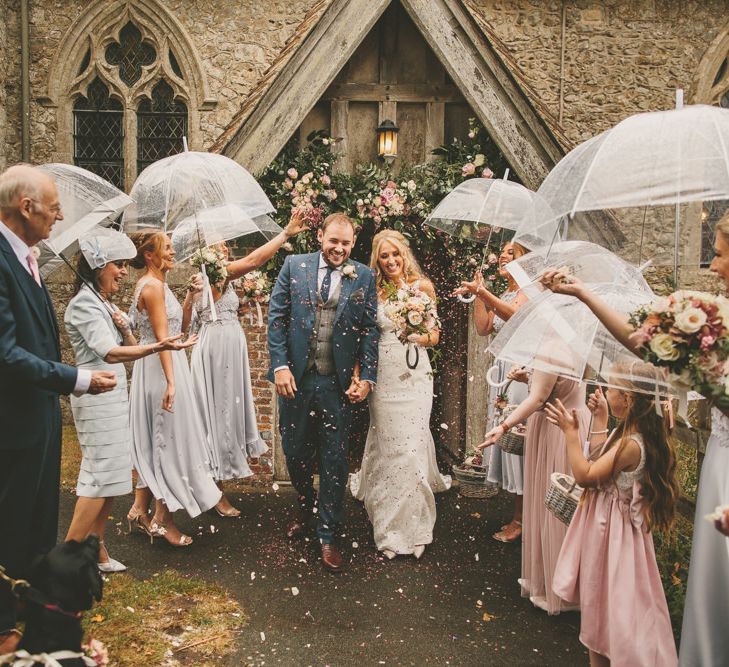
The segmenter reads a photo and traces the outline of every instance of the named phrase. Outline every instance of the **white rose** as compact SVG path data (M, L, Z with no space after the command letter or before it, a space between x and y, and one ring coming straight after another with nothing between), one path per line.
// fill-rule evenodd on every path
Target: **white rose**
M650 340L649 347L655 353L659 359L666 361L676 361L680 356L680 351L675 347L674 342L670 335L665 333L659 333Z
M655 313L663 313L668 311L670 307L671 303L668 297L660 297L651 304L651 310Z
M707 321L706 313L701 309L693 307L689 307L676 315L675 322L675 326L681 331L688 334L696 333Z
M473 163L475 167L479 167L483 165L485 162L485 157L484 155L479 153L475 157Z
M423 317L421 313L417 311L409 311L407 318L409 323L414 326L417 326L421 324L423 320Z

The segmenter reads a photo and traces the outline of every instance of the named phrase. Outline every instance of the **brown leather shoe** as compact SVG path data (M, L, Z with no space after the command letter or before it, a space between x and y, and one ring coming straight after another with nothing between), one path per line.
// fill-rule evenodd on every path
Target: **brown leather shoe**
M2 633L0 633L0 656L9 653L14 653L17 649L17 647L23 635L17 630L13 629Z
M321 544L321 552L322 562L326 570L334 573L342 571L343 561L341 553L333 544Z
M287 526L286 531L286 535L288 539L301 539L305 536L306 532L306 527L304 523L298 520L292 520Z

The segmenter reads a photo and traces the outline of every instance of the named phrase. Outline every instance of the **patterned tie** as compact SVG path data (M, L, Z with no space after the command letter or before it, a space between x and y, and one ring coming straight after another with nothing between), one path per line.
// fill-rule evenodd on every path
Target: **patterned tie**
M32 250L27 256L27 262L33 277L38 286L41 286L41 281L39 271L39 267L37 259Z
M328 301L331 284L331 279L332 273L334 269L331 267L326 267L326 273L323 279L320 291L321 299L324 304Z

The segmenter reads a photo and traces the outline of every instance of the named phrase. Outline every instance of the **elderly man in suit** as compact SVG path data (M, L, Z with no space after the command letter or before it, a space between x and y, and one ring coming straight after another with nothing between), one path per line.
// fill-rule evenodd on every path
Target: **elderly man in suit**
M342 509L348 474L348 440L352 403L364 401L376 379L379 332L376 323L377 298L374 272L365 265L349 260L354 241L353 222L342 213L327 216L318 232L321 252L287 257L272 292L269 309L268 343L271 359L270 379L274 381L279 398L279 423L283 448L292 482L298 493L302 512L301 519L288 524L287 534L290 538L301 537L313 521L316 504L313 480L314 459L318 449L320 479L317 534L321 543L322 561L326 569L335 573L342 568L342 558L334 543L334 536L342 518Z
M47 175L29 165L15 165L0 175L0 458L0 563L11 577L22 577L32 560L55 545L57 537L61 447L61 414L58 394L100 393L111 390L117 384L114 372L80 370L61 363L58 326L50 296L41 279L32 246L49 237L52 226L63 217L55 184ZM15 602L6 584L0 581L0 654L14 650L19 638L15 626Z

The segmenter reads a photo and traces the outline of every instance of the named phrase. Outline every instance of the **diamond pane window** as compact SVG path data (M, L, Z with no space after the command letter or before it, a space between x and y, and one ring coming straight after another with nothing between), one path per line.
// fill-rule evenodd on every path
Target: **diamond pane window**
M151 99L143 99L138 106L137 121L137 166L139 174L148 165L158 160L181 152L183 148L182 138L187 135L187 107L180 99L175 99L173 89L164 80L160 80L153 89Z
M108 180L120 189L124 188L123 114L122 103L111 97L107 87L97 76L88 87L87 96L78 98L74 105L74 164L89 170Z
M114 42L107 47L105 55L107 61L110 65L118 66L120 79L130 87L142 77L142 68L153 64L157 56L155 48L147 42L143 41L141 32L133 23L129 22L120 30L119 42Z

